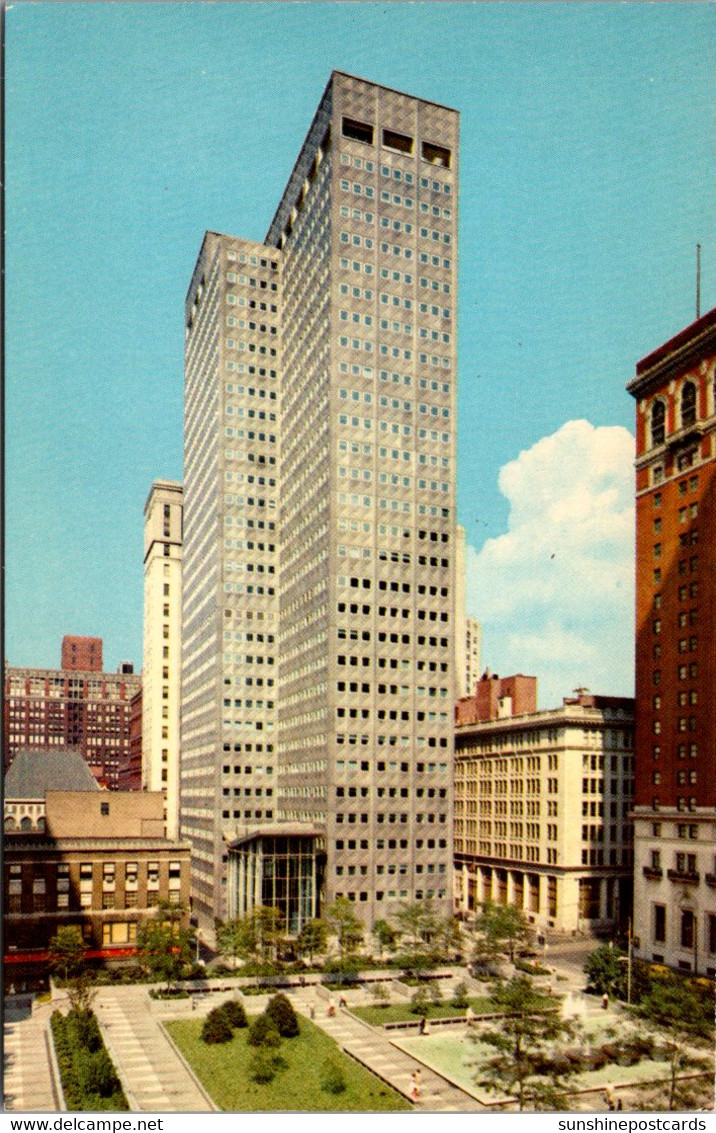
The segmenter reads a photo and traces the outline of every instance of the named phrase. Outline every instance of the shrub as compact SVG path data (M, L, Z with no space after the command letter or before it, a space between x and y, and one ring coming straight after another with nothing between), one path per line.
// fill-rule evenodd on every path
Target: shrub
M229 1042L233 1036L233 1029L226 1016L221 1006L211 1010L204 1021L201 1033L201 1040L208 1044L215 1044Z
M299 1035L299 1025L294 1009L289 999L282 992L271 998L265 1012L266 1016L273 1021L280 1036L285 1037L293 1037Z
M413 995L411 999L410 1011L414 1014L418 1014L422 1015L427 1014L430 1005L428 999L427 989L424 987L420 987Z
M70 1012L64 1017L56 1010L51 1017L51 1026L64 1097L68 1109L74 1111L91 1112L99 1110L129 1110L128 1104L114 1067L103 1043L96 1019L90 1012ZM82 1042L82 1038L88 1040L89 1044Z
M323 1065L321 1072L321 1089L329 1093L336 1095L345 1091L346 1087L345 1077L342 1069L339 1063L333 1059L329 1059Z
M71 1011L66 1016L66 1025L68 1038L72 1046L81 1047L93 1052L101 1048L103 1044L97 1020L94 1014L90 1011Z
M280 1036L274 1020L265 1013L258 1016L249 1027L248 1040L249 1045L256 1047L278 1047L280 1044Z
M439 1005L443 1000L442 991L439 982L435 980L430 983L428 992L430 1001L435 1006Z
M370 994L375 1001L375 1005L379 1007L387 1007L390 1002L390 996L388 988L382 983L378 982L371 985L369 989Z
M467 985L463 982L459 982L454 988L451 1000L451 1005L456 1008L464 1010L469 1006L468 991Z
M261 1084L271 1082L275 1076L276 1070L276 1066L273 1058L269 1051L263 1048L259 1048L252 1056L248 1065L248 1073L251 1080Z
M241 1029L248 1027L248 1022L243 1004L237 1000L229 1000L222 1005L219 1009L227 1020L232 1029Z

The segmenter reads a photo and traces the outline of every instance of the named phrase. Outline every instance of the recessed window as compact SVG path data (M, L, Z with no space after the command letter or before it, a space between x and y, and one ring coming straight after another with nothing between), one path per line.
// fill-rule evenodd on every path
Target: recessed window
M451 162L451 151L444 147L428 142L423 142L422 147L422 158L434 165L450 168Z
M651 441L653 446L663 444L665 439L665 430L666 410L664 402L660 400L656 400L652 405L650 422L651 434Z
M372 145L374 130L372 125L349 118L344 117L342 121L342 130L343 136Z
M683 427L693 424L696 419L696 388L693 382L687 380L682 388L681 401L681 423Z
M382 134L384 146L391 149L410 154L413 152L414 140L413 138L388 129L384 129Z

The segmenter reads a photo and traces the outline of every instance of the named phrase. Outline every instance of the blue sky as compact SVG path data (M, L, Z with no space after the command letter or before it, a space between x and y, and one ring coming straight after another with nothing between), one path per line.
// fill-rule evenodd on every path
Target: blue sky
M691 321L695 313L695 247L703 244L702 311L714 306L713 189L713 4L30 3L21 0L7 10L6 656L12 664L57 665L63 633L102 635L107 668L127 657L141 663L143 505L154 478L182 476L183 300L205 228L262 239L332 68L342 69L461 110L461 167L459 513L468 533L470 610L484 622L483 662L500 671L520 669L544 677L541 700L553 704L579 683L610 693L631 693L629 496L633 402L623 389L638 359ZM556 560L526 549L525 500L534 488L543 501L541 533L570 543L569 564L551 591L539 582ZM551 472L573 459L581 485L571 525L551 507L565 484ZM593 582L600 571L622 580L612 598ZM560 596L571 588L582 600L562 608ZM568 422L588 422L587 429L563 431ZM598 532L585 550L583 531Z

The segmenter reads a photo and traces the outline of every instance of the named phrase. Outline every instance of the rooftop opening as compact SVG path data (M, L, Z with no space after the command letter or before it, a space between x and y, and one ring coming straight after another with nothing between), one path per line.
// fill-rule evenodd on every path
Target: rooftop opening
M451 150L428 142L423 142L422 147L422 155L423 159L434 165L438 165L449 169L451 165Z
M361 122L347 117L343 117L342 122L342 130L343 136L371 145L373 144L374 129L371 124Z
M413 138L388 129L383 129L383 146L409 154L413 153L414 140Z

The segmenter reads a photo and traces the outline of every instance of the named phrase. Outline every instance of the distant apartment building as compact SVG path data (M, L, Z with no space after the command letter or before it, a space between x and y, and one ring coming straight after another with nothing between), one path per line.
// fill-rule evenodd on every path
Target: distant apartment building
M61 668L68 671L101 672L103 667L103 642L101 638L65 635L62 640L61 659Z
M125 662L122 667L131 671L112 674L97 669L83 670L74 668L53 670L5 666L4 731L4 755L6 768L23 749L67 747L77 748L100 784L113 789L117 787L120 764L129 756L130 700L141 686L141 676L133 673L130 664ZM101 665L102 647L101 639L83 639L99 643L98 650ZM77 653L84 664L88 654Z
M183 835L192 841L194 907L207 920L237 905L226 893L229 851L253 842L258 869L276 823L289 825L301 850L324 862L321 900L347 897L367 924L390 913L399 902L429 897L449 909L452 830L452 710L455 682L455 477L458 155L457 112L339 72L332 73L263 245L207 232L186 301L185 502L181 790ZM317 907L311 894L304 903L306 917Z
M164 838L163 801L161 793L102 791L79 753L62 749L26 751L20 753L6 774L4 806L4 952L6 984L46 964L48 944L60 926L77 925L82 931L89 957L110 960L133 954L138 923L162 901L189 907L189 847Z
M143 719L142 706L143 696L141 687L133 696L130 702L129 729L129 740L128 749L120 759L117 774L117 789L123 791L137 791L142 790L142 733Z
M183 489L180 483L159 479L153 484L144 508L144 600L141 726L141 783L145 790L161 791L165 798L166 833L171 839L179 836L179 762L181 715L181 626L183 527Z
M581 690L557 709L537 711L537 678L519 675L503 678L485 673L477 684L475 695L457 702L455 738L455 874L457 911L469 917L487 901L519 907L536 927L563 932L610 929L627 921L631 905L632 835L628 818L633 796L633 700L623 698L595 696Z
M638 955L687 971L716 974L716 655L713 642L716 625L716 410L714 396L716 360L716 310L711 311L640 361L627 388L636 400L636 735L634 930Z

